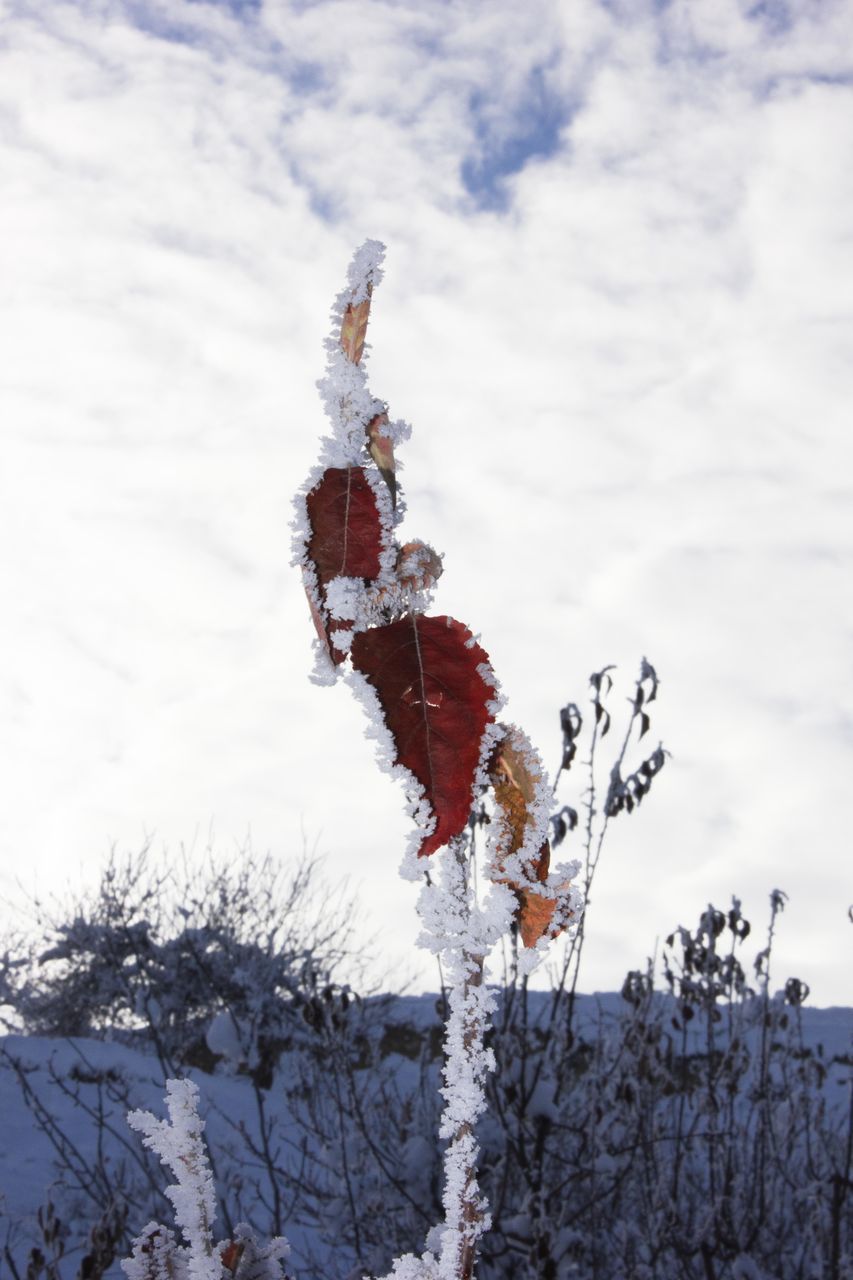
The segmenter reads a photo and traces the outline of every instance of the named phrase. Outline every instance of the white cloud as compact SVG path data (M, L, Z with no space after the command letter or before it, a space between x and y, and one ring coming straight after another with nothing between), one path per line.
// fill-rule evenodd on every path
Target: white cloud
M2 873L52 883L61 871L90 870L112 838L129 847L153 828L172 846L213 824L223 843L246 833L285 852L321 830L335 874L353 870L388 925L388 951L403 955L415 928L411 890L394 876L406 823L343 692L308 686L310 623L288 559L289 497L313 460L322 423L315 388L328 309L353 246L367 234L389 242L388 272L374 308L371 384L415 429L405 453L410 528L448 553L437 605L481 631L519 720L554 755L557 705L582 693L587 671L615 659L630 673L645 651L663 676L658 728L674 754L645 810L615 834L591 915L586 984L612 987L673 924L736 891L756 916L776 884L792 893L780 967L811 981L818 1000L846 999L836 958L844 941L844 788L851 743L850 469L851 189L849 3L780 10L715 1L651 5L270 3L240 13L209 3L0 5L7 43L0 57L3 456L0 508L9 648L2 670ZM536 85L566 113L542 155L523 115ZM463 183L466 161L493 183L484 196ZM480 207L499 185L507 208Z

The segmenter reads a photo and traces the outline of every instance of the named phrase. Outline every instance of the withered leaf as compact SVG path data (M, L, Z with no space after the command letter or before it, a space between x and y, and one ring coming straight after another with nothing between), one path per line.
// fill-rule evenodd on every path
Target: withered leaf
M357 304L348 304L345 310L342 323L340 343L343 350L348 359L355 364L360 363L363 353L370 310L372 287L368 285L367 297Z
M376 464L390 492L393 504L396 508L397 491L396 470L392 439L381 430L389 423L387 412L375 415L368 425L366 431L370 456Z
M522 849L528 830L536 822L532 810L542 773L541 763L524 736L516 729L510 727L496 747L490 766L490 778L503 820L504 840L498 854L497 879L510 885L518 900L517 922L523 945L531 948L550 928L557 904L555 899L544 897L531 889L530 885L503 874L505 860ZM528 879L543 883L547 880L550 864L550 844L545 838L526 868Z

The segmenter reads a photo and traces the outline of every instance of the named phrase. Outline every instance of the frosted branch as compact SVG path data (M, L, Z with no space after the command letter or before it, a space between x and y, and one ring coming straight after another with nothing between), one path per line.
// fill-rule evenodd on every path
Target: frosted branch
M204 1123L198 1112L198 1087L191 1080L168 1080L166 1084L166 1100L169 1120L159 1120L151 1113L139 1110L127 1114L128 1125L142 1135L143 1144L154 1152L177 1180L165 1190L173 1205L176 1220L188 1245L187 1272L191 1280L221 1280L222 1264L213 1247L212 1230L216 1205L214 1184L202 1138Z
M483 982L484 959L498 938L509 929L515 907L514 895L503 885L492 885L483 907L477 906L469 879L465 839L459 837L438 855L439 880L423 889L418 908L424 927L419 944L442 955L451 988L445 1040L446 1059L442 1092L445 1102L439 1134L450 1141L445 1153L444 1226L440 1233L441 1252L434 1275L440 1280L463 1280L472 1275L477 1243L491 1223L486 1200L480 1194L477 1176L478 1144L475 1135L476 1121L486 1108L485 1079L495 1065L493 1054L483 1044L496 1001Z

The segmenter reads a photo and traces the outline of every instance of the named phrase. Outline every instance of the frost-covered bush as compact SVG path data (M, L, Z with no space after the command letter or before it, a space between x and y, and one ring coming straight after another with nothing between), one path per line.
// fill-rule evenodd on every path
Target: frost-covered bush
M622 1011L584 1025L568 997L555 994L552 1005L533 1018L527 991L508 992L494 1044L498 1067L490 1083L492 1119L483 1133L483 1184L495 1198L495 1228L483 1243L483 1277L518 1277L522 1280L579 1275L646 1280L669 1275L701 1280L754 1274L780 1280L840 1279L850 1265L853 1236L850 1207L850 1058L827 1059L818 1047L804 1043L800 1018L803 987L793 979L776 998L769 995L766 948L756 957L757 983L750 987L739 953L749 928L735 899L729 913L708 908L695 931L677 930L668 942L665 991L655 990L651 969L626 976Z
M628 973L621 994L596 1005L559 985L549 993L531 991L523 977L511 973L499 997L494 1029L486 1041L497 1061L486 1087L489 1107L478 1128L480 1187L489 1200L492 1226L481 1238L478 1274L485 1280L559 1280L596 1275L601 1280L656 1280L660 1277L727 1280L843 1280L853 1260L851 1205L851 1058L826 1051L803 1031L802 984L790 979L776 996L769 994L767 945L749 963L743 952L750 928L736 899L727 913L708 907L694 930L675 930L669 943L663 987L656 987L651 969ZM433 1092L440 1064L428 1026L398 1031L395 1074L379 1059L369 1066L329 1055L322 1083L306 1081L298 1122L312 1154L303 1167L306 1184L316 1188L317 1223L371 1274L382 1274L393 1257L413 1251L441 1205L441 1151L424 1139L439 1116Z
M357 981L361 963L352 945L353 904L321 883L316 864L306 859L288 871L270 857L258 858L246 849L226 861L212 856L200 867L184 859L157 859L145 848L134 856L111 856L95 889L76 903L37 903L30 943L19 942L0 965L6 1026L33 1034L56 1036L122 1035L132 1043L142 1038L154 1044L164 1069L173 1073L180 1065L212 1066L218 1056L229 1057L261 1082L269 1081L278 1055L311 1016L305 1010L331 982L344 957L350 974Z
M482 1237L478 1274L485 1280L596 1275L602 1280L678 1277L725 1280L842 1280L851 1268L850 1059L834 1059L808 1036L803 986L790 979L777 996L770 995L767 945L748 961L749 927L735 902L727 912L706 908L696 928L673 931L662 988L647 969L627 974L621 998L572 997L569 985L534 993L510 966L488 1042L498 1065L488 1085L489 1111L479 1127L481 1185L490 1202L493 1228ZM249 1076L197 1076L212 1145L221 1220L228 1235L249 1218L258 1240L283 1232L296 1241L291 1268L299 1280L385 1275L393 1258L418 1249L441 1212L442 1152L432 1139L440 1114L441 998L431 1021L395 999L362 1001L329 990L311 1004L310 1036L285 1053L269 1088L258 1089ZM92 1068L73 1082L96 1130L99 1115L121 1133L126 1109L141 1106L115 1070L98 1081ZM170 1206L141 1185L134 1192L127 1225L136 1236L152 1216L163 1222ZM94 1202L78 1195L76 1216L63 1207L62 1216L87 1232ZM222 1113L220 1086L239 1082L247 1101ZM104 1171L103 1195L120 1189L115 1163ZM110 1134L104 1129L97 1141L109 1153ZM41 1095L58 1115L56 1097Z
M0 1265L0 1275L3 1275L3 1262L14 1280L62 1280L64 1276L74 1280L101 1280L114 1264L125 1238L126 1205L118 1200L112 1201L94 1222L75 1238L70 1224L60 1216L49 1196L36 1212L37 1243L31 1244L19 1266L14 1248L20 1224L15 1222L8 1224ZM71 1244L70 1257L66 1258L66 1247Z

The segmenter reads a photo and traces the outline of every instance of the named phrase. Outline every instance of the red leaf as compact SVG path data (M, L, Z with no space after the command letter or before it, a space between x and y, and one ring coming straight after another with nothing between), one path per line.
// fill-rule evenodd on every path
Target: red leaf
M418 856L428 856L462 831L467 822L472 802L472 792L484 731L494 717L488 705L494 694L494 688L477 668L489 658L464 625L450 618L409 615L396 622L356 634L350 651L353 663L375 689L396 748L395 762L404 765L422 785L436 820L435 830L422 841Z
M312 533L307 549L308 558L314 563L320 584L324 586L333 578L339 576L357 577L372 580L379 576L382 544L382 528L375 496L362 467L327 468L318 484L307 494L307 507Z
M245 1248L244 1242L230 1241L219 1247L220 1257L223 1265L232 1275L236 1273Z
M306 505L312 533L307 548L307 559L314 565L321 594L332 579L339 576L353 577L373 581L379 576L383 531L375 495L362 467L328 468L316 486L307 494ZM336 663L343 661L344 654L334 646L334 632L347 627L347 620L329 619L325 611L320 614L312 610L317 631L330 647L331 656Z

